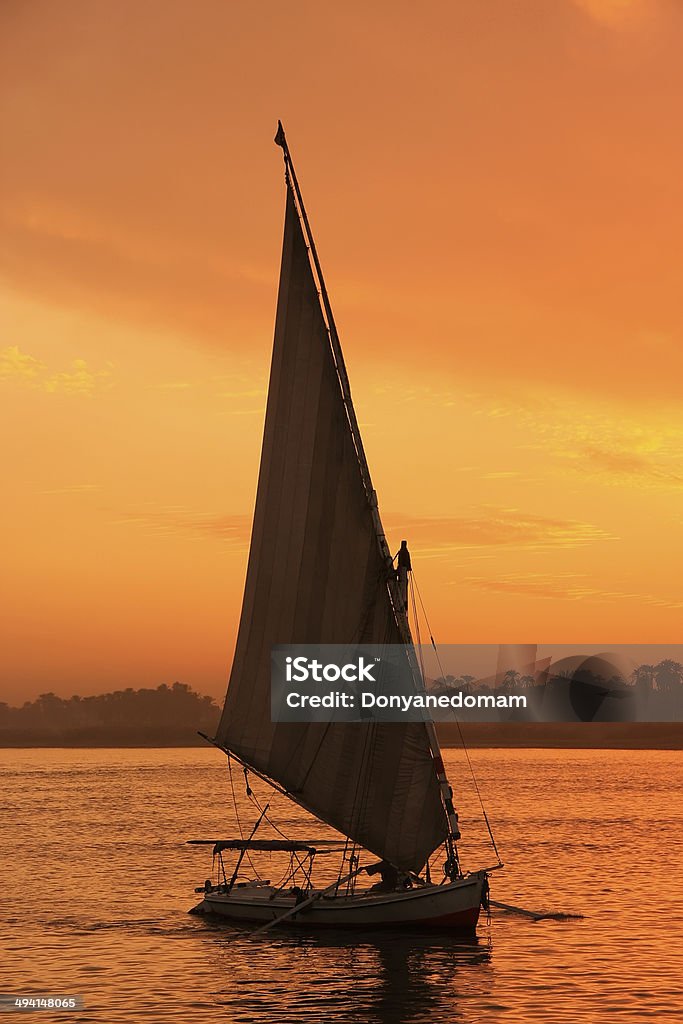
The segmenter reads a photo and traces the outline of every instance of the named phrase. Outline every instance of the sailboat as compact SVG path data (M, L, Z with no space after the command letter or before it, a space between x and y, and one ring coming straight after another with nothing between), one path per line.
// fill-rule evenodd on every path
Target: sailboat
M212 845L218 876L195 890L204 896L192 912L219 915L234 922L258 922L264 930L276 924L314 928L440 927L471 934L487 901L489 868L465 872L457 854L460 826L433 722L275 722L271 720L271 647L284 644L403 644L413 648L406 592L411 560L405 543L394 559L386 539L354 408L338 333L284 129L279 121L275 141L284 153L286 192L285 220L274 341L260 469L242 611L227 695L214 743L244 770L262 779L337 832L342 839L255 838L264 810L247 838L191 840ZM266 852L288 855L291 869L280 886L240 874L244 861ZM311 869L317 854L342 853L337 880L321 889L314 884ZM443 876L432 881L432 862ZM225 856L235 858L234 867L226 867Z

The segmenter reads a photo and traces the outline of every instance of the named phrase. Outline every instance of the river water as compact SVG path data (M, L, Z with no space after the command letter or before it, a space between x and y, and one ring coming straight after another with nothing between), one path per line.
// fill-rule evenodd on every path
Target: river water
M475 750L470 756L506 868L492 876L492 898L527 908L584 915L580 918L533 920L494 909L490 925L482 918L476 941L416 933L351 935L275 932L259 937L186 914L211 866L210 849L183 845L186 839L235 835L232 798L224 756L211 748L159 750L0 750L2 883L0 926L6 948L0 966L0 993L82 997L84 1008L70 1012L37 1011L33 1019L117 1022L284 1022L430 1024L626 1022L683 1020L682 752L665 751ZM461 751L445 752L461 815L463 864L467 869L494 863L469 769ZM310 838L310 820L278 796L268 812L289 834ZM245 828L255 820L240 773L232 779ZM257 784L253 791L265 800L265 786Z

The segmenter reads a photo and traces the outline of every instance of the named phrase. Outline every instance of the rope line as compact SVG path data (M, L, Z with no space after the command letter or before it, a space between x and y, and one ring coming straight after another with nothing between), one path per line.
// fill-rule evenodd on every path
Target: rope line
M232 771L232 758L228 753L227 760L229 778L233 801L235 815L241 840L244 841L244 836L236 798L235 790ZM257 879L257 881L262 879L253 863L250 855L248 849L245 849L245 856L249 864Z
M467 762L483 816L493 848L499 863L502 863L480 790L476 776L464 738L458 717L454 714L454 719L457 727L460 740ZM431 644L435 654L441 677L445 679L445 674L424 605L414 571L411 572L412 581L416 590L430 637Z

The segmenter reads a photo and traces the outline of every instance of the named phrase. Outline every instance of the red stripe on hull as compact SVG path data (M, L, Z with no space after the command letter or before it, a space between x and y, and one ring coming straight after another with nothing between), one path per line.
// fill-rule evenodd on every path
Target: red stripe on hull
M412 931L441 929L466 934L472 934L476 932L480 909L479 907L441 916L412 921L392 922L354 923L340 923L313 921L305 916L305 912L299 916L283 921L280 926L306 928L311 930L324 929L367 931L394 929L402 929ZM241 923L234 919L233 924Z
M420 926L436 928L461 929L475 931L479 918L480 908L478 907L462 911L425 920L420 922Z

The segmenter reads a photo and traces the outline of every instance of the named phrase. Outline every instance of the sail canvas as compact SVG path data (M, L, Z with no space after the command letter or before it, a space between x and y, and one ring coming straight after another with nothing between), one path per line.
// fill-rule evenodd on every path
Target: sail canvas
M289 184L273 353L260 472L242 613L228 691L216 741L248 764L282 785L297 802L358 843L405 870L419 870L446 835L447 827L427 731L423 723L272 723L271 718L271 647L280 643L350 643L398 644L402 641L387 587L388 566L381 552L326 325L292 188Z

